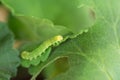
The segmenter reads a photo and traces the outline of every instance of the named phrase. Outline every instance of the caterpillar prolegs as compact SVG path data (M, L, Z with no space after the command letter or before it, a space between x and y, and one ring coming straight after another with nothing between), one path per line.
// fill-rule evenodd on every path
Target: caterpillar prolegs
M51 51L51 47L47 48L49 49L46 49L44 53L42 53L42 55L37 57L36 59L33 59L30 61L31 60L21 59L21 64L22 66L27 68L31 66L31 65L36 66L42 62L46 61L48 58Z
M37 47L39 48L37 48L31 52L25 51L22 52L21 55L22 58L28 60L36 59L38 56L42 56L42 55L45 51L47 49L51 46L57 44L55 43L60 43L63 39L64 38L60 35L56 36L45 41L39 46ZM43 57L44 57L44 56L43 55Z

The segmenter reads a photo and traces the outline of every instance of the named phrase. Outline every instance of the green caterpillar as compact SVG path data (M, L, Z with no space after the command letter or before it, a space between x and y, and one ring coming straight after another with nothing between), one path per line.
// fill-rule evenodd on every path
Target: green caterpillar
M60 35L56 36L43 42L40 46L31 52L25 51L22 52L21 55L22 58L27 60L31 60L35 59L39 56L41 56L45 51L47 49L51 46L56 44L62 41L63 39L64 38Z

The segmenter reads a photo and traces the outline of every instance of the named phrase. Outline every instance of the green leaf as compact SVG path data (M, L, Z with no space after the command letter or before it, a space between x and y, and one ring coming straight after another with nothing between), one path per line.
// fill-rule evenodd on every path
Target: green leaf
M31 68L31 70L30 70L33 76L32 79L34 79L40 72L42 70L47 66L53 62L58 58L68 56L70 66L69 70L64 73L62 73L52 79L53 80L120 80L119 73L120 75L120 41L119 43L120 37L119 33L120 31L120 26L119 22L120 20L119 13L120 15L120 10L118 10L119 6L119 0L88 0L80 0L80 4L83 4L94 7L94 11L95 9L97 19L95 24L88 32L81 35L74 39L70 40L69 40L61 45L56 49L54 51L49 59L44 64L37 66L37 70L34 69L36 68ZM39 68L39 72L38 70Z
M2 1L7 7L11 9L12 12L13 10L13 14L17 15L18 16L22 15L23 16L27 16L40 19L48 19L54 23L56 25L60 25L64 26L74 33L78 34L84 30L88 29L92 25L93 25L95 18L96 17L92 15L92 11L94 13L93 9L91 7L87 6L84 5L84 6L78 4L78 0L73 0L75 1L71 0L25 0L27 1L21 0L17 1L11 0L12 1L6 0L2 0ZM35 6L32 5L35 4Z
M72 34L72 32L68 31L70 30L66 28L66 27L58 25L54 25L53 22L49 21L51 20L45 19L38 19L29 17L21 16L17 17L19 16L15 17L11 16L9 22L10 28L12 29L16 36L16 38L24 40L35 41L37 41L37 43L39 39L39 42L39 43L44 41L45 40L46 40L57 35L67 36L68 35Z
M13 47L14 40L13 35L9 30L7 25L4 23L0 23L0 80L10 80L10 78L16 75L18 64L19 66L19 62L18 51L15 49Z
M97 14L97 20L95 25L90 29L88 33L82 35L68 42L55 51L55 54L61 54L61 53L65 54L66 53L71 54L73 55L69 55L69 61L71 68L66 72L57 76L53 79L52 80L92 80L119 80L120 78L119 76L120 72L120 64L119 66L120 60L120 46L119 42L120 38L119 34L120 26L119 22L120 20L119 13L120 15L120 10L117 10L118 7L119 9L119 0L99 0L101 1L95 0L88 1L92 3L88 4L92 6L94 4L95 9ZM86 2L84 0L83 2L87 4L87 1ZM70 46L72 47L67 47Z

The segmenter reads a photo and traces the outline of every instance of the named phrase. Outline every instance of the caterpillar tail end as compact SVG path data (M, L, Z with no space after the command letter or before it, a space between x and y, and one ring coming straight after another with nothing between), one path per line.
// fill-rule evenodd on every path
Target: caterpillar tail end
M21 53L21 57L24 59L28 59L26 60L30 59L27 57L29 56L29 52L25 51Z

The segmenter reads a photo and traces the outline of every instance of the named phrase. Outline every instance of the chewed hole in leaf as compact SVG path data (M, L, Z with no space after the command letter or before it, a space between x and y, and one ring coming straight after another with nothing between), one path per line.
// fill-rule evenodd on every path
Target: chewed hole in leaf
M69 65L68 58L66 57L61 58L57 59L54 63L50 64L49 66L45 68L43 72L45 77L48 79L51 79L56 76L65 72L69 69ZM64 65L63 66L63 64L64 64Z
M89 12L92 19L95 20L96 18L96 14L94 9L90 8L89 7Z

